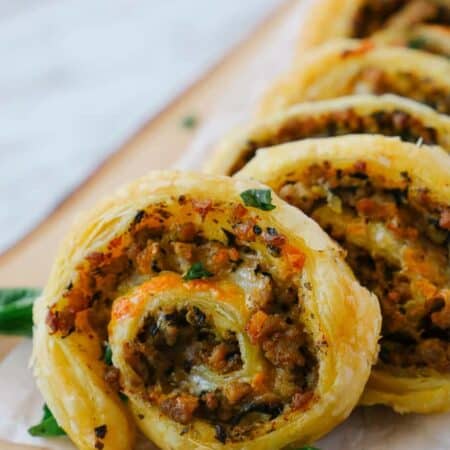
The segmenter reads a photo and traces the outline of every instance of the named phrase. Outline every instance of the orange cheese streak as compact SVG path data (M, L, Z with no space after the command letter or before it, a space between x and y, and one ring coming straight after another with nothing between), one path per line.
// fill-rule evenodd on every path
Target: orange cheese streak
M149 297L161 292L176 289L186 289L187 291L208 292L215 296L220 301L227 301L229 304L233 299L242 300L242 306L245 306L241 290L233 284L225 282L221 283L214 280L199 279L186 281L178 274L174 273L164 273L153 278L139 287L138 291L133 295L123 296L115 301L112 308L112 320L120 320L129 317L135 316L141 312Z
M344 59L350 57L356 57L365 53L368 52L374 48L374 43L369 40L363 40L361 44L357 47L353 49L344 50L340 56Z
M134 296L125 296L118 299L114 302L112 310L112 319L119 320L129 316L133 316L139 313L143 306L144 301L147 297L166 290L174 288L181 285L183 280L180 275L172 273L166 273L153 278L139 287L138 293Z
M300 271L303 269L306 257L306 255L294 246L287 244L283 245L283 253L287 260L290 266L296 271Z

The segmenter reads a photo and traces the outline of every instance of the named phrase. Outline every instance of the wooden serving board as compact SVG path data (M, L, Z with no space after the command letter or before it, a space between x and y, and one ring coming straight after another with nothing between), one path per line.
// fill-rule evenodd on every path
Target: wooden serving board
M146 173L150 170L169 168L180 159L195 136L196 130L184 128L179 124L182 118L193 113L200 118L208 118L213 111L218 93L223 94L224 86L229 85L230 80L248 79L248 60L256 53L262 53L270 44L272 33L285 22L294 8L298 7L297 0L286 0L253 32L251 36L236 47L220 62L151 120L121 148L110 157L69 196L43 221L31 232L15 245L0 256L0 286L43 286L48 276L51 264L60 241L79 212L87 209L118 186ZM18 338L0 337L0 361L19 342ZM41 448L14 444L0 441L0 450L28 450ZM239 87L228 94L237 98L246 96L248 88L247 83L234 83Z

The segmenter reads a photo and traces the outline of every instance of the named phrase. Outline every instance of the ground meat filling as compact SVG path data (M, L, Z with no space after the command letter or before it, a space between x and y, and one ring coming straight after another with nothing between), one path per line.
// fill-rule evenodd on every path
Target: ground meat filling
M362 115L351 108L323 114L317 117L299 118L292 118L281 125L275 134L258 136L249 139L242 150L241 157L230 170L230 176L244 167L255 155L259 148L268 147L301 139L340 136L355 133L362 134L366 133L375 134L381 134L387 136L398 136L405 141L415 143L419 140L428 145L435 145L439 142L436 129L424 125L419 119L414 117L407 112L399 110L389 111L375 111L367 115Z
M406 8L411 8L413 3L416 8L416 16L420 23L449 26L450 24L450 7L443 5L439 5L430 1L422 0L411 1L405 0L368 0L358 11L354 18L353 29L351 37L358 38L365 38L370 36L376 32L389 25L389 20L396 16L406 12Z
M368 0L358 11L354 18L352 35L351 36L355 38L363 38L369 36L382 27L391 15L399 11L407 2L407 0Z
M430 368L442 373L450 373L450 269L449 264L450 242L450 209L448 205L438 205L432 202L426 189L413 191L409 186L411 180L407 172L401 174L404 180L401 186L388 188L383 180L373 180L366 175L366 162L360 161L349 171L336 170L328 163L310 167L302 180L285 184L280 191L282 197L311 216L335 239L347 250L347 260L360 281L377 295L380 301L383 317L383 326L379 364L400 368Z
M238 285L244 290L250 315L244 332L252 344L259 347L263 356L265 369L248 380L232 375L244 367L238 337L230 330L218 332L212 316L187 300L182 306L164 306L147 316L135 340L124 345L123 350L128 365L137 375L144 389L139 389L144 401L157 406L162 413L182 425L189 426L194 419L204 420L214 428L217 440L221 442L242 440L257 434L260 426L283 414L308 408L317 382L318 364L313 348L312 338L302 326L301 281L300 275L306 256L295 247L274 227L264 226L258 214L239 204L201 200L181 196L138 212L127 231L110 242L104 251L91 253L78 267L76 275L57 304L50 309L47 318L49 332L63 338L73 333L86 333L86 329L102 343L105 365L105 379L114 390L122 391L120 371L112 363L108 350L108 325L114 300L164 271L182 275L187 280L206 278L212 281L226 280ZM203 230L215 228L214 239L208 238ZM254 249L261 245L268 249L265 254ZM220 219L225 211L228 217L225 223Z
M410 72L398 72L393 75L388 73L377 67L366 67L356 75L349 87L347 94L371 94L380 95L390 93L409 98L429 106L439 112L445 114L450 114L450 93L445 86L438 86L433 82L432 78L424 77L419 77ZM343 58L347 57L344 53Z
M312 398L312 392L308 387L308 375L312 368L313 360L307 348L307 339L301 327L282 314L268 314L259 309L247 324L247 333L254 344L260 345L267 360L273 367L274 374L260 374L251 383L233 379L216 388L206 389L196 385L195 381L201 367L221 375L229 374L241 368L242 362L238 343L235 335L217 336L211 319L197 307L187 307L180 310L162 311L156 316L148 317L135 342L129 344L126 349L126 360L145 384L148 398L159 406L162 412L175 421L187 425L196 417L220 427L222 434L236 441L257 423L277 417L286 407L295 410L304 407Z
M127 358L131 366L141 377L146 386L155 384L157 379L163 391L169 391L179 385L191 371L192 366L205 365L210 369L222 374L234 371L242 367L239 347L235 336L231 333L225 339L216 336L213 328L202 311L195 306L184 308L179 311L173 309L159 312L157 317L147 317L136 341L127 346Z

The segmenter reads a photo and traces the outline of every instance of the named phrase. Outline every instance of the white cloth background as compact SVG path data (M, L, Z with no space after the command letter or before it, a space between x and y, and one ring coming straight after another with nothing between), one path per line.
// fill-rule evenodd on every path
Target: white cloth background
M0 168L0 251L8 247L47 214L59 201L88 175L96 165L119 146L142 124L250 32L252 28L278 4L281 0L94 0L0 0Z

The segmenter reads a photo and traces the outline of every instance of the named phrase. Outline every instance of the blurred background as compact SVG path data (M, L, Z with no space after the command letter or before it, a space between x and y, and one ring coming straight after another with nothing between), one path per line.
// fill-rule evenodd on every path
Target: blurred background
M282 0L139 0L0 0L0 164L2 171L0 184L0 252L6 249L44 218L54 207L143 124L226 54L234 45L243 40Z

